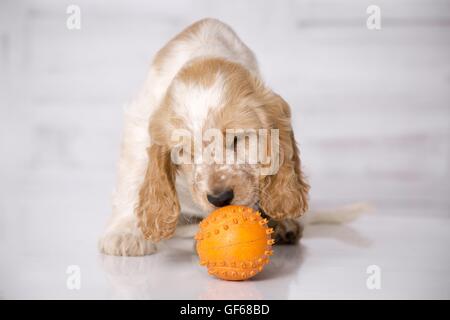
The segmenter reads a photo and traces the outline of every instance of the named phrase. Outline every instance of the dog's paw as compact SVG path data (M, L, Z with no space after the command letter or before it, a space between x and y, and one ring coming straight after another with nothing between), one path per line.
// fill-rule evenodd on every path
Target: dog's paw
M274 232L275 244L297 244L302 236L303 231L303 227L300 222L294 219L288 219L280 221L273 221L271 226L270 222L269 225L274 228Z
M121 231L115 231L111 230L106 232L99 240L99 250L103 253L108 255L123 256L139 256L150 255L156 251L156 247L154 243L150 241L144 239L143 235L135 232Z

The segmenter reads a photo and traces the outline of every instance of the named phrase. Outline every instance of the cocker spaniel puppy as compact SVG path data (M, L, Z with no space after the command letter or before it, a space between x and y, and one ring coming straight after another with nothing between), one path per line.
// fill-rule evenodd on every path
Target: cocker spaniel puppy
M143 87L137 98L126 107L123 138L118 169L118 182L113 201L113 215L107 228L100 240L100 250L105 254L134 256L154 253L156 242L173 236L181 216L204 216L218 207L233 204L250 206L261 210L272 220L271 225L275 228L277 242L293 242L299 237L300 229L295 219L308 209L308 186L302 173L298 150L292 129L289 106L281 97L265 86L262 81L254 55L229 26L217 20L206 19L194 23L175 37L156 54ZM275 141L275 144L264 144L265 151L277 150L277 154L270 158L270 163L179 161L197 159L195 154L199 146L193 139L174 139L174 133L187 132L193 137L203 136L210 129L216 129L221 139L213 154L235 154L237 160L241 157L236 146L242 138L237 132L248 129L267 133L266 141ZM276 161L276 171L270 174L261 174L261 169L271 166ZM244 152L250 143L244 137ZM230 141L228 132L233 129L234 136ZM205 140L200 139L200 147L205 147Z

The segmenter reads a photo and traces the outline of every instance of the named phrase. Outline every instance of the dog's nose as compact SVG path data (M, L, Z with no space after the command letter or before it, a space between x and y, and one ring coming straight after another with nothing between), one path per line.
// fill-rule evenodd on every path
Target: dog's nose
M234 196L233 190L232 189L224 191L218 194L208 194L207 197L208 201L212 204L217 207L222 207L230 204Z

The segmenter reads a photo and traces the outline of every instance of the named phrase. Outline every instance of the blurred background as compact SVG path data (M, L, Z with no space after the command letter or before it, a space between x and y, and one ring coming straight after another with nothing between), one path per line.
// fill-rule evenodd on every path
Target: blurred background
M0 7L0 247L9 257L0 264L0 279L10 274L17 250L27 255L30 268L42 266L39 257L44 254L63 269L70 262L57 256L69 247L75 260L88 248L95 253L95 241L110 214L110 198L114 187L122 124L123 106L137 93L154 53L183 28L200 18L215 17L231 25L244 42L256 53L265 81L291 104L296 136L299 142L304 169L310 180L312 208L330 208L363 200L373 204L377 215L402 218L427 217L447 220L450 216L450 1L440 0L347 0L217 1L213 0L181 1L93 1L87 0L61 1L1 0ZM66 26L67 8L72 3L81 8L81 30L69 30ZM373 3L381 8L381 30L368 30L366 8Z

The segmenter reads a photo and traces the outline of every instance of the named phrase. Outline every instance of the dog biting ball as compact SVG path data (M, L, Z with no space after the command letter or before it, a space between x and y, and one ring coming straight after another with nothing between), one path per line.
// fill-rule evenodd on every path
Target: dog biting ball
M264 266L269 262L269 256L273 254L272 247L274 241L271 236L273 229L267 227L268 220L261 217L260 213L250 208L243 206L230 205L216 210L212 213L200 223L200 228L195 237L197 241L196 247L200 260L200 264L206 266L209 273L221 279L228 280L245 280L250 278L262 271Z

